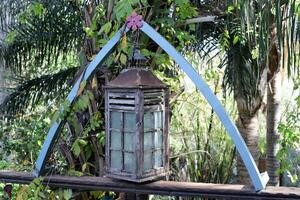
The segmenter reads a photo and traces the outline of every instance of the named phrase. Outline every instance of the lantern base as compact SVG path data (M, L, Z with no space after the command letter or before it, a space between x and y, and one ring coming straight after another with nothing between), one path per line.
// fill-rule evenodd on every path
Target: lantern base
M115 179L128 181L133 182L140 183L149 181L153 181L164 178L165 177L171 173L169 172L163 172L165 173L161 173L157 175L138 178L135 178L131 176L127 176L114 174L107 174L104 176Z

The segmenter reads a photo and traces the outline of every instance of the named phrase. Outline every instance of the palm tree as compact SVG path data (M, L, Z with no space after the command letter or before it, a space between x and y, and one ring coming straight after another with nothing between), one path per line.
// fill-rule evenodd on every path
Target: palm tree
M263 98L263 96L266 85L264 78L266 75L265 71L260 68L252 57L251 50L254 48L249 43L241 41L234 44L231 42L227 51L228 63L226 67L224 81L224 87L229 89L229 91L233 91L234 98L237 104L238 116L236 124L249 149L249 150L257 164L258 158L259 125L258 114ZM244 184L251 184L251 180L242 161L238 154L237 158L238 182ZM231 41L234 40L234 36L230 36Z
M258 114L262 101L267 82L266 80L267 70L258 64L257 60L252 53L256 48L255 44L248 40L245 33L242 29L241 24L241 17L238 6L228 1L204 1L198 5L200 12L206 12L210 11L209 15L217 15L218 19L208 32L210 36L200 44L202 48L196 49L200 52L211 47L220 54L223 54L223 60L220 67L225 67L223 82L223 88L226 93L233 94L238 110L238 117L236 121L236 124L248 147L255 161L258 161L258 142L259 136L258 125ZM244 184L251 184L251 180L245 167L238 154L237 159L238 182ZM210 54L204 54L205 57ZM211 33L216 33L215 36Z
M263 71L267 69L267 77L261 77L268 83L267 92L267 131L266 135L267 145L267 168L270 178L269 185L279 185L279 177L278 173L279 165L279 161L275 158L279 148L278 144L280 139L277 128L278 126L280 115L280 94L282 79L282 71L287 71L289 76L298 73L297 66L298 62L296 58L299 56L299 36L298 15L296 11L299 7L299 2L294 0L282 1L240 1L240 11L241 25L247 33L247 37L249 41L257 46L257 61Z
M298 19L296 12L299 6L297 1L266 1L244 0L242 1L204 1L198 2L198 7L202 13L209 12L217 15L223 19L220 23L215 22L219 34L214 38L219 38L213 46L218 46L219 41L219 49L224 49L226 56L224 60L225 71L224 82L224 88L233 93L237 106L239 115L236 124L246 143L252 155L257 162L258 158L258 141L259 135L258 122L258 114L260 110L266 90L268 91L267 114L267 170L270 176L270 185L278 185L278 175L276 172L279 167L279 163L276 159L276 154L278 150L278 142L280 138L277 132L277 128L280 115L279 107L280 101L280 95L281 77L284 65L289 76L298 72L296 68L299 42ZM238 170L238 178L240 183L249 184L250 180L241 159L238 158L237 166Z

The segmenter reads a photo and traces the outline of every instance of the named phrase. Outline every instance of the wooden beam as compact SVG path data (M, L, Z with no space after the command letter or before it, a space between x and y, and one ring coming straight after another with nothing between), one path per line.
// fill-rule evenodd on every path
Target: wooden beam
M92 177L88 176L80 177L72 177L66 176L55 175L44 177L43 183L52 187L68 188L80 190L87 190L94 191L92 190L123 192L146 194L166 195L171 196L188 196L209 197L220 198L243 199L270 199L274 200L287 199L300 199L300 188L286 187L268 187L264 190L260 192L255 192L253 188L248 186L242 185L221 184L201 183L176 182L170 181L159 181L143 183L135 183L115 180L103 177ZM0 182L9 183L29 184L34 178L31 173L6 171L0 171Z

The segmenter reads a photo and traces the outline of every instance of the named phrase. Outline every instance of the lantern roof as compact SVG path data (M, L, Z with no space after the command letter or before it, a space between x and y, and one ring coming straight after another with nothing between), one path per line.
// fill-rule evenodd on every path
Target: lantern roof
M131 88L143 88L143 87L147 88L151 87L152 88L165 88L168 86L165 84L153 74L151 70L143 68L126 68L128 69L123 69L118 76L107 84L106 87L110 87Z

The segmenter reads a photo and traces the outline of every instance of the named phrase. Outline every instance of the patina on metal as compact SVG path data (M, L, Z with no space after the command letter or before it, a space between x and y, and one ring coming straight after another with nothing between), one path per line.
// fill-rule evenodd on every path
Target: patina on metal
M114 87L125 88L123 87L130 88L165 88L166 86L163 82L156 77L151 71L151 70L143 68L129 68L122 70L122 71L115 79L108 83L106 87Z

